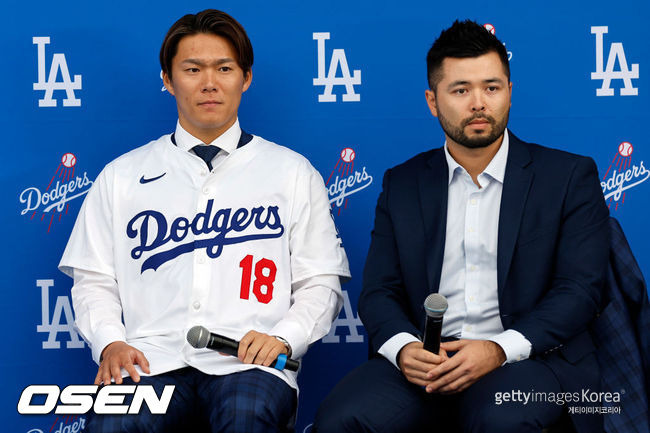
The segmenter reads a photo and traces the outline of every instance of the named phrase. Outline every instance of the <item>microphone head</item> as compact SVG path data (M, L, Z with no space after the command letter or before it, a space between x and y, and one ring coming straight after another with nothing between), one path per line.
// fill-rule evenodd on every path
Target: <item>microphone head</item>
M426 298L424 302L424 307L426 314L430 317L437 318L441 318L444 314L448 307L448 303L445 297L437 293L433 293Z
M193 326L188 332L186 337L189 344L193 347L199 349L206 348L208 343L210 333L208 329L202 326Z

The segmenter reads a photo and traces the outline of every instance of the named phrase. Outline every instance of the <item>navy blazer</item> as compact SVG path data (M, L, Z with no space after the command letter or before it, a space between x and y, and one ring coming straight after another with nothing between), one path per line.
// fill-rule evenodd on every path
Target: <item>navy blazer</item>
M501 320L504 328L517 330L532 343L531 356L543 359L553 370L565 391L579 391L583 388L598 389L598 366L593 355L594 345L587 328L603 306L605 275L608 260L609 240L608 212L601 189L596 166L592 159L524 142L511 134L499 215L497 262L498 297ZM448 168L442 147L418 155L386 172L376 210L375 224L363 277L363 288L359 302L359 313L369 335L371 352L375 352L389 339L402 331L418 336L422 331L425 316L423 302L427 295L438 291L445 245L448 183Z

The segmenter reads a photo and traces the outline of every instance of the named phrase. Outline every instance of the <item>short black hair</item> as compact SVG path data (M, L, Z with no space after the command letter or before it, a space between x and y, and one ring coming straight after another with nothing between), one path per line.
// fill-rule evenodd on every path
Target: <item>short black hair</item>
M252 45L242 25L227 13L214 9L208 9L196 14L187 14L174 23L167 33L161 47L160 54L160 64L163 72L171 79L172 75L172 61L177 52L179 42L183 37L199 34L213 34L224 38L229 41L237 55L237 62L246 77L251 70L253 62L253 52Z
M437 84L443 79L441 70L443 61L446 57L455 58L464 58L477 57L495 51L500 57L505 73L510 81L510 71L507 51L502 42L489 31L479 24L470 20L456 21L447 29L443 30L431 47L427 55L427 76L430 89L435 91Z

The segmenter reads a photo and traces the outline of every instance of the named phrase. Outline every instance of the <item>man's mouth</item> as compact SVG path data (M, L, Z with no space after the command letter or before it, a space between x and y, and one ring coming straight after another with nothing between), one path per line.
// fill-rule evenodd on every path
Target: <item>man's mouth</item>
M207 100L209 101L204 101L199 103L198 105L203 106L213 106L220 105L221 103L221 102L213 100Z
M492 123L490 119L485 117L478 117L480 118L475 118L471 120L466 122L466 125L479 126L483 126L488 125Z

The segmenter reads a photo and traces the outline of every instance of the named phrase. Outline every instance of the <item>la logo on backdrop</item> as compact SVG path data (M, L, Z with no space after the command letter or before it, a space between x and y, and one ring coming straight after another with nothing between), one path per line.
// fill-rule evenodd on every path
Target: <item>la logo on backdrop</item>
M54 280L50 279L37 279L36 284L41 290L41 323L36 328L37 332L47 334L47 340L42 342L42 349L61 349L61 342L58 338L59 334L68 334L69 338L66 344L66 349L81 349L85 347L84 343L81 339L74 326L74 318L71 303L70 295L61 295L57 296L51 318L50 315L50 288L54 287Z
M627 191L638 186L650 178L650 170L646 169L643 160L637 161L633 160L634 147L632 143L625 141L620 144L601 181L601 185L605 199L610 210L618 210L619 206L625 202Z
M596 71L591 73L591 80L602 80L602 86L596 90L596 96L615 96L615 91L610 87L612 80L623 80L623 87L619 89L620 96L638 96L638 87L634 87L632 80L639 78L639 63L628 65L623 45L621 42L611 42L606 65L604 62L604 36L609 30L608 26L591 26L591 33L595 35L596 51ZM617 62L619 66L619 70L614 70Z
M360 102L360 94L355 93L354 85L361 85L361 70L355 69L351 75L344 49L333 49L327 75L325 73L326 65L325 41L330 39L330 32L314 32L313 39L317 41L317 50L318 76L313 79L313 86L324 86L324 90L322 94L318 95L318 102L337 102L337 95L332 93L334 86L344 86L346 91L342 96L342 102ZM337 72L340 67L341 75L337 77Z
M74 91L82 89L82 76L77 74L71 79L65 55L62 53L57 53L53 54L49 74L46 81L46 54L45 46L50 44L50 37L32 37L33 44L37 45L38 73L38 81L33 84L33 90L37 91L45 91L43 99L39 99L39 107L57 107L57 100L53 98L55 90L64 90L67 96L63 100L63 107L77 107L81 106L81 99L77 98ZM60 71L61 81L56 80Z

